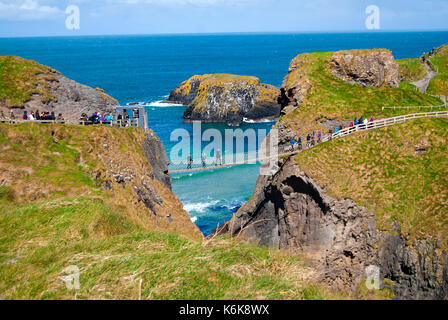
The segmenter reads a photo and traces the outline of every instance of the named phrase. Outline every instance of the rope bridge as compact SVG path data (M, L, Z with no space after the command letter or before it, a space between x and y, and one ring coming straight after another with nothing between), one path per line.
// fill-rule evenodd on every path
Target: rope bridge
M304 149L281 153L274 157L253 157L249 159L249 154L246 153L238 155L240 160L225 163L225 157L222 158L223 164L218 166L217 159L211 164L203 164L201 159L194 159L190 165L187 160L185 160L178 164L169 164L169 174L180 173L195 172L214 169L223 168L247 164L263 163L266 161L271 161L283 157L287 157L298 154L303 151L314 147L320 143L318 143L314 145L306 145ZM416 113L407 115L388 118L373 121L366 124L359 124L355 126L345 128L335 133L325 135L320 142L321 143L329 141L350 135L360 131L372 130L420 118L448 117L448 111L440 111L436 112Z
M267 161L277 160L281 157L286 157L297 154L303 151L314 147L318 144L340 138L361 131L372 130L420 118L448 117L448 111L417 113L372 121L366 124L359 124L355 126L345 128L335 133L325 135L320 142L315 145L306 145L304 149L286 152L270 157L253 157L249 159L249 154L247 153L237 155L232 155L232 160L236 156L237 160L226 163L228 157L223 156L221 160L217 159L213 162L203 164L201 159L193 159L191 163L186 160L178 164L169 164L169 173L177 173L194 172L229 167L247 164L263 163ZM44 124L55 123L77 125L104 125L114 127L138 127L138 119L99 121L95 122L79 120L28 120L0 119L0 123L14 124L27 123L31 122ZM217 163L222 161L222 165Z

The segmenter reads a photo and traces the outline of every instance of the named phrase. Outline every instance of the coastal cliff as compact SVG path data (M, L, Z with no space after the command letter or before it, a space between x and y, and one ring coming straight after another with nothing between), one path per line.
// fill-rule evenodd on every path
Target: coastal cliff
M448 220L446 206L448 195L446 148L448 125L446 119L422 119L373 131L358 133L338 140L330 141L292 157L282 159L277 173L272 176L259 176L253 196L219 232L239 236L267 246L287 249L309 257L319 271L317 278L331 286L357 292L367 277L366 268L372 265L379 268L382 287L390 288L398 299L448 299L448 234L445 227ZM293 60L281 89L282 116L274 127L279 130L280 152L287 150L290 139L320 130L325 134L342 123L348 124L360 116L377 118L409 113L413 111L383 109L382 106L441 105L441 100L417 92L409 82L399 83L398 65L387 50L363 50L360 59L350 58L359 55L359 50L338 52L301 54Z
M175 231L194 239L201 239L202 235L197 227L191 222L187 212L182 209L182 204L171 191L171 180L167 174L168 170L164 146L152 131L145 132L139 128L118 129L109 127L85 126L43 125L27 123L15 126L5 125L0 126L0 135L2 139L2 150L0 169L0 185L9 189L15 196L15 201L19 203L31 203L49 199L87 195L99 197L106 203L123 208L123 214L135 223L149 230Z
M65 77L57 71L49 67L40 64L32 60L25 59L15 56L0 56L0 111L4 116L8 116L10 109L14 109L17 117L21 116L24 110L28 111L53 112L57 115L61 112L65 119L79 119L82 113L90 114L94 112L101 112L102 114L114 112L114 107L119 106L118 101L108 95L100 88L95 89L78 83Z
M224 74L213 74L211 75L197 75L182 83L179 87L172 91L167 101L188 105L183 118L190 120L198 120L212 122L225 122L238 125L246 118L250 120L274 119L280 115L280 106L278 103L279 89L273 86L260 83L260 79L253 77Z

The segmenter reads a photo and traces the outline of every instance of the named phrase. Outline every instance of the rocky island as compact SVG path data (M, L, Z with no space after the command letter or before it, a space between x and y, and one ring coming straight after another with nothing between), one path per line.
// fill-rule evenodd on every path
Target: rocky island
M184 114L184 118L188 120L199 120L209 122L225 122L232 125L239 125L244 119L258 121L256 120L273 119L278 117L280 113L280 106L278 102L279 93L279 89L274 86L260 83L259 79L255 77L224 74L211 74L209 75L196 75L184 82L177 88L171 92L167 102L183 104L188 106Z

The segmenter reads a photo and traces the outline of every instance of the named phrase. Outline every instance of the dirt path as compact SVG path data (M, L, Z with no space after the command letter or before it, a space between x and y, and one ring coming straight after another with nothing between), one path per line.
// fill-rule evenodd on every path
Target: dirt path
M427 71L426 77L418 81L412 82L411 83L417 87L421 93L426 93L428 87L431 80L438 75L438 73L432 69L428 62L426 61L425 60L424 66L426 67Z

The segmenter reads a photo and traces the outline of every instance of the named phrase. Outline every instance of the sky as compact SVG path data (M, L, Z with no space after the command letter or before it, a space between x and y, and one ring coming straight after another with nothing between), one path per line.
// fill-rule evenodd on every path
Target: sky
M448 0L0 0L0 37L47 36L107 35L128 34L216 33L249 32L353 32L403 31L412 30L424 31L428 30L448 30ZM376 7L375 11L365 12L372 5ZM374 21L376 30L372 28L372 13ZM365 24L370 18L370 30Z

